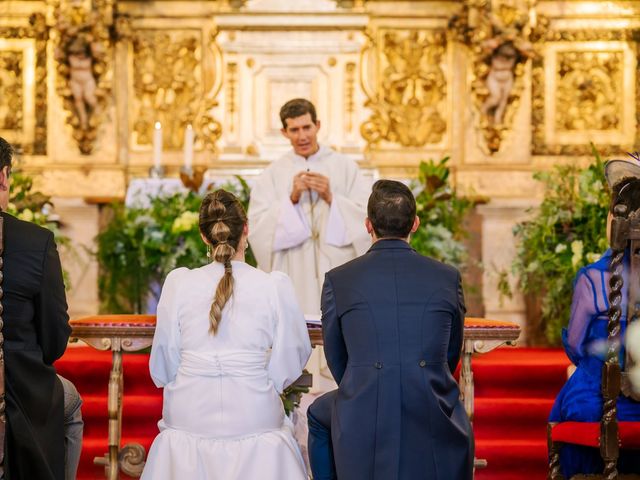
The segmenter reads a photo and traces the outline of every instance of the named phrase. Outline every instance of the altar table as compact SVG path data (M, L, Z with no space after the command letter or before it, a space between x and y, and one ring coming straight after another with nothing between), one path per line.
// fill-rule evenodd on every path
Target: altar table
M72 338L81 340L99 350L112 350L112 365L108 389L108 416L109 420L108 453L103 457L95 457L94 462L105 466L105 475L110 480L118 479L120 470L130 476L139 477L143 469L145 458L144 448L137 443L128 444L120 448L121 433L123 382L122 353L144 349L151 345L155 329L156 315L134 315L96 315L71 320ZM477 318L465 318L464 337L460 376L460 388L466 411L473 420L474 388L471 356L476 353L486 353L504 344L514 344L520 333L520 327L515 323ZM321 326L309 321L307 325L312 345L317 346L323 343ZM486 462L476 459L476 466L485 466Z

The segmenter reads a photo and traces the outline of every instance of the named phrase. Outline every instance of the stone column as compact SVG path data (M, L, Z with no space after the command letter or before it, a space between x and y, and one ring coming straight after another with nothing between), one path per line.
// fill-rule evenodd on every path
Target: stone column
M514 226L528 217L527 209L536 206L536 202L531 199L496 199L487 204L477 207L478 211L482 218L482 262L484 267L482 291L486 318L516 322L522 327L520 342L525 341L526 323L526 310L524 298L517 286L517 280L511 275L510 268L516 253L516 246L513 231ZM509 272L509 282L513 293L512 297L501 296L498 290L499 272L503 270Z
M97 314L99 306L98 291L98 267L96 259L90 252L94 252L97 248L94 239L98 233L99 215L98 206L88 204L81 198L63 198L57 197L52 199L55 207L55 213L60 217L62 233L70 238L71 249L59 247L61 258L62 268L67 273L69 282L67 293L68 311L71 318L76 317Z

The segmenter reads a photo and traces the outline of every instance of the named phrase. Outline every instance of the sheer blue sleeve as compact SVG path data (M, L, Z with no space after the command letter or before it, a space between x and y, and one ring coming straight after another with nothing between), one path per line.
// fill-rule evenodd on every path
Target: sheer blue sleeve
M598 300L601 295L597 288L595 283L589 274L587 269L582 269L578 274L575 283L571 309L571 314L568 329L563 330L562 336L565 349L570 360L577 365L582 358L587 354L585 347L585 340L591 320L598 312Z

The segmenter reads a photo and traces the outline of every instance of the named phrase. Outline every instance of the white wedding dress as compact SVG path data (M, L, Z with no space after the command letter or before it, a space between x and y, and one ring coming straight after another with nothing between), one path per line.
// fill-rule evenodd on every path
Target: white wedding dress
M311 351L304 315L298 306L291 280L281 272L264 273L242 262L233 261L232 265L234 281L233 295L224 309L216 336L209 333L209 310L216 287L223 273L223 266L217 262L193 270L178 268L167 276L158 306L156 327L150 361L150 373L156 385L164 388L163 416L159 423L160 432L153 442L142 476L142 480L295 480L308 478L298 446L293 437L291 423L285 415L279 393L299 377Z

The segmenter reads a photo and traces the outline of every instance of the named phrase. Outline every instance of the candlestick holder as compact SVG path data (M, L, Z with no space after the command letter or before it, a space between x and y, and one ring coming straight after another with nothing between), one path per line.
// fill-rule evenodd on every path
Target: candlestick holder
M180 178L184 186L195 193L199 191L204 179L205 168L201 167L192 168L183 166L180 170Z
M165 174L165 168L161 165L157 166L155 165L149 168L149 177L151 178L160 179L158 178L163 178Z

